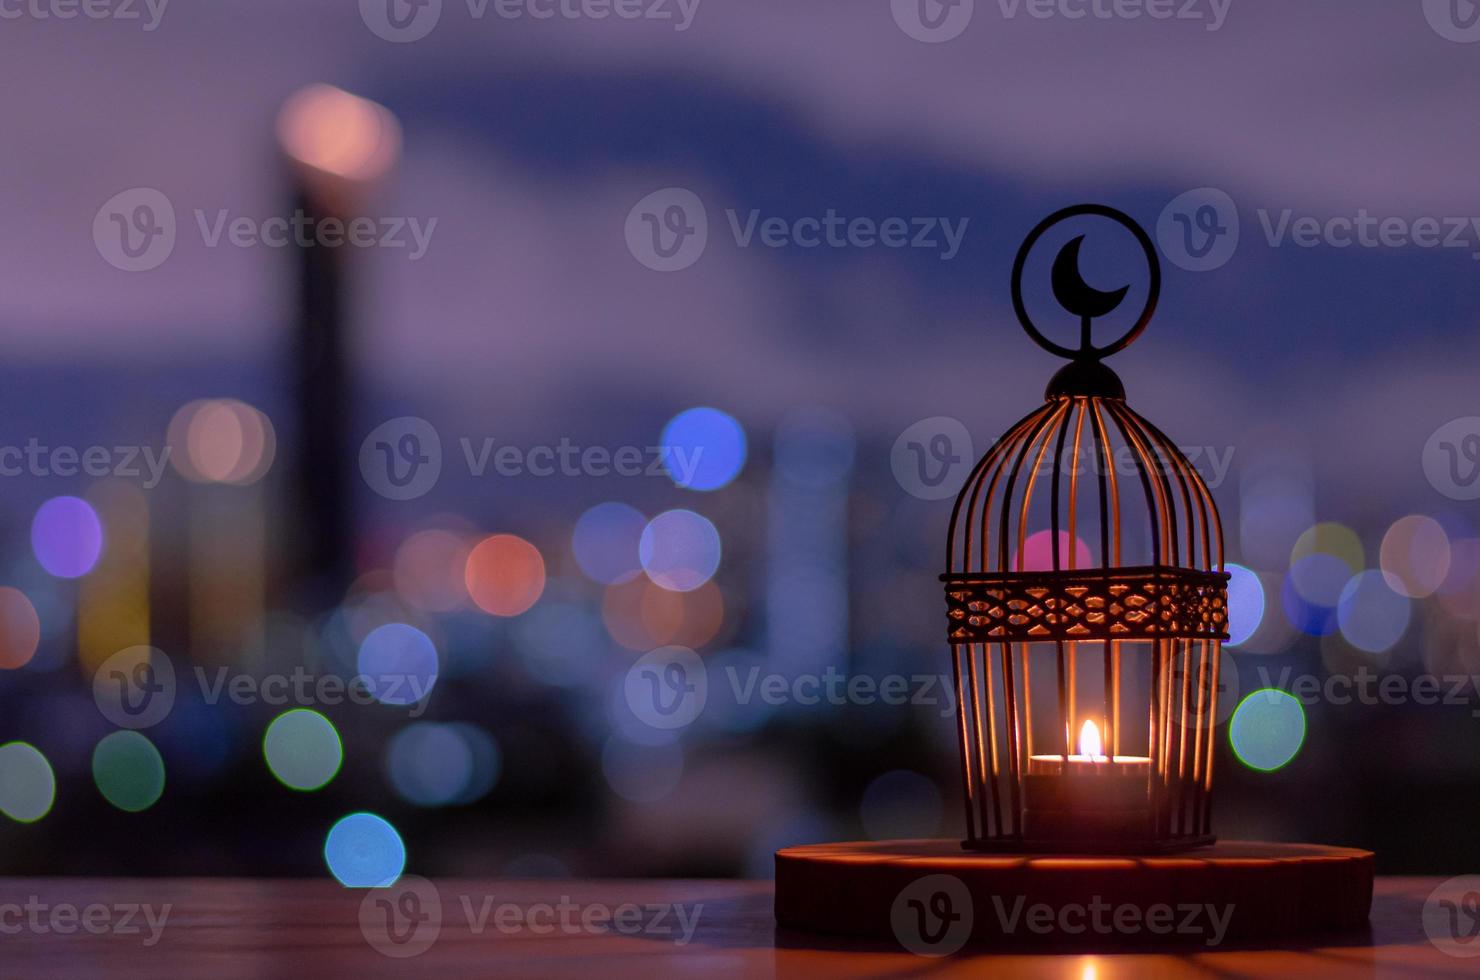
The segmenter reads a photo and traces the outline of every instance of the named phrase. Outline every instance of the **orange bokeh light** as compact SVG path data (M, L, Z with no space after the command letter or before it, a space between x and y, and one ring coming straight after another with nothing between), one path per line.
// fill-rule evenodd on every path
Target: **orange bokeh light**
M40 622L33 605L25 594L11 587L0 587L0 669L13 669L23 666L31 660L38 649L40 638Z
M468 554L465 569L465 583L469 596L480 609L493 615L505 617L517 616L532 607L543 592L546 580L545 564L536 546L513 534L496 534L483 539Z
M722 591L711 581L689 592L675 592L661 587L644 578L640 578L608 587L603 595L602 612L603 622L615 642L628 649L645 651L659 646L676 645L697 649L712 641L723 626L725 610Z

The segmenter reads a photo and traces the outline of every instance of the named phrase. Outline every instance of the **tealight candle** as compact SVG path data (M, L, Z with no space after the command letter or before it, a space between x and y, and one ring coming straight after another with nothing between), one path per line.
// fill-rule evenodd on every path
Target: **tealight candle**
M1078 754L1064 755L1032 755L1024 783L1024 836L1031 840L1060 841L1110 841L1145 835L1151 815L1149 799L1150 758L1142 756L1105 756L1098 727L1091 721L1086 721L1080 733Z

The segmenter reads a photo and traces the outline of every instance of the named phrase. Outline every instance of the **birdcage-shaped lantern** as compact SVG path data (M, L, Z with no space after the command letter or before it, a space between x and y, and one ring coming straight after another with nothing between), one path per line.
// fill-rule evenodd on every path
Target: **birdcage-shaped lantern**
M1227 594L1221 524L1213 498L1200 475L1170 439L1128 406L1120 379L1101 362L1141 334L1155 309L1161 283L1158 258L1146 232L1121 211L1088 204L1051 215L1025 241L1013 269L1013 305L1026 330L1042 347L1071 360L1049 384L1045 404L1012 426L969 473L950 523L945 584L958 705L968 849L1149 854L1212 843L1210 805L1220 650L1227 631ZM1129 287L1110 294L1090 288L1078 270L1081 236L1064 245L1052 267L1053 296L1083 324L1079 349L1054 344L1035 327L1023 302L1022 281L1026 259L1045 232L1061 222L1088 217L1114 220L1140 242L1150 271L1145 308L1127 334L1105 347L1091 345L1091 323L1119 305Z

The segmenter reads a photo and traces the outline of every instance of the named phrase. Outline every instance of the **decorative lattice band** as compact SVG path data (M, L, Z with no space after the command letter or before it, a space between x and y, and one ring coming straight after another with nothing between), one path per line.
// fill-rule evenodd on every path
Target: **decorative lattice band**
M1227 574L1182 568L1150 566L1112 569L943 575L948 607L948 638L953 643L1070 640L1195 638L1227 640Z

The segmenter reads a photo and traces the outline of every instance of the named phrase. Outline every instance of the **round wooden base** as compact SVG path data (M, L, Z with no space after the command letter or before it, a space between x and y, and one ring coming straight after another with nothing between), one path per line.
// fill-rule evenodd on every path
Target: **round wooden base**
M801 931L887 940L921 953L950 953L968 943L1001 945L1074 944L1156 946L1170 944L1212 947L1231 940L1262 940L1312 932L1361 928L1367 920L1373 893L1374 858L1370 851L1315 845L1226 841L1172 855L1120 856L974 853L949 840L903 840L811 845L776 852L775 916L780 926Z

